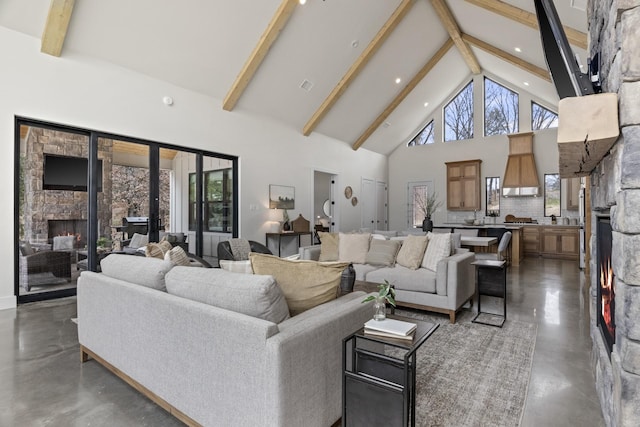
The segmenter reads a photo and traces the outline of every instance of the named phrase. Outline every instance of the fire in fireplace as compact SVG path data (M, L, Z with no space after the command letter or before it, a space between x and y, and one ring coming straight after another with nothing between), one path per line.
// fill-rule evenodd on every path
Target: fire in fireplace
M52 242L54 236L76 236L76 242L74 246L76 248L82 248L86 246L86 237L87 221L80 219L74 219L70 220L48 220L48 232L49 242Z
M597 224L597 256L598 268L597 309L597 323L610 354L615 343L615 275L611 266L612 248L612 230L609 217L599 217Z

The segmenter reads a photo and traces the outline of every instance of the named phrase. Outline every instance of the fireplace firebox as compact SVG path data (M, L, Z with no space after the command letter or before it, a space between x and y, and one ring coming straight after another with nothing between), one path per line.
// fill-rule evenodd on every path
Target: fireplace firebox
M58 236L76 236L76 242L74 246L76 248L83 248L86 246L87 220L79 219L73 219L69 220L48 220L48 233L49 243L53 242L53 237Z
M609 358L615 343L615 275L612 266L612 229L609 217L598 217L597 224L597 280L598 285L597 290L597 324L608 350Z

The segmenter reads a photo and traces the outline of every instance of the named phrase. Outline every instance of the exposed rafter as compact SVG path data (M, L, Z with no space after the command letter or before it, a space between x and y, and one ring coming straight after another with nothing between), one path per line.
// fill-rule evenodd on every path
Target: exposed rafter
M499 0L466 0L467 2L495 13L535 29L538 30L538 22L535 14L511 5ZM569 43L586 50L587 48L587 35L584 33L567 26L563 26L566 35Z
M385 120L392 113L431 70L444 56L454 44L454 42L450 37L443 45L427 62L403 89L385 109L373 122L367 129L354 143L352 147L355 151L368 139Z
M475 56L470 48L462 39L459 27L449 8L446 4L444 0L430 0L441 21L472 73L477 74L481 72L481 68Z
M505 61L541 78L548 82L552 82L549 73L546 69L537 66L521 59L516 56L497 48L496 47L474 37L463 33L462 38L468 43L504 60Z
M270 48L276 40L292 14L299 0L283 0L279 7L256 46L244 65L226 96L223 103L223 109L229 111L233 109L260 66Z
M63 46L66 36L73 9L75 0L51 0L48 14L41 40L41 52L58 57L61 55Z
M415 0L403 0L377 34L339 82L305 125L303 129L303 133L306 137L312 132L328 112L339 99L355 79L397 26L407 14L415 2Z

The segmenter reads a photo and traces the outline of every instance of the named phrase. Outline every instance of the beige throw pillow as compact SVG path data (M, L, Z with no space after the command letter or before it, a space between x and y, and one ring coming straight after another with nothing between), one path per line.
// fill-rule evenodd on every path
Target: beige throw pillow
M366 256L366 264L377 266L387 266L392 267L396 261L396 256L401 246L401 241L395 240L384 240L372 239L370 245L369 251Z
M338 261L343 262L361 264L365 263L367 252L368 254L371 237L371 233L355 233L351 234L343 233L339 233L339 240Z
M451 255L451 233L434 233L430 232L426 235L429 241L422 263L422 267L435 271L439 261Z
M397 263L407 268L415 270L420 268L424 256L428 241L426 236L409 235L403 242L396 258Z
M342 273L348 264L335 262L329 263L302 260L294 261L284 259L271 255L255 253L249 254L254 274L261 275L272 275L285 296L291 315L296 315L316 306L337 298Z
M145 255L148 257L152 257L157 258L164 259L165 253L169 252L172 248L171 244L167 241L163 241L158 243L147 243L145 250Z
M338 241L339 237L337 233L321 232L317 232L321 243L321 250L319 258L319 261L338 261Z
M172 262L172 264L176 265L185 266L189 266L190 262L189 258L184 250L180 246L176 246L171 249L164 254L164 260Z

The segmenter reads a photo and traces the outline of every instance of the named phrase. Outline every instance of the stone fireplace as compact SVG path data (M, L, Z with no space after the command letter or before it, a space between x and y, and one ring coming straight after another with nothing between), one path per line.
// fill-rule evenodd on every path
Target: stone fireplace
M591 220L590 239L590 276L592 359L597 391L607 426L637 426L640 419L640 39L638 31L640 27L640 2L636 0L589 1L589 57L600 53L601 78L604 92L618 93L620 136L615 144L590 175ZM611 280L614 293L605 299L615 301L608 308L603 306L602 274L598 251L602 251L602 240L606 238L600 229L610 216L612 276L604 280ZM607 319L597 320L607 310L612 317L612 325L603 327L613 335L609 344L601 326Z

